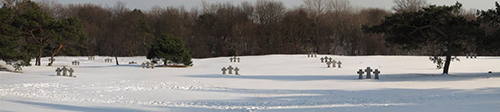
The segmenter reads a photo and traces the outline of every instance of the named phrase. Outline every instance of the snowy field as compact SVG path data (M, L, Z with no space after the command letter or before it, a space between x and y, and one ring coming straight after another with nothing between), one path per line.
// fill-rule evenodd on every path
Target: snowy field
M241 63L229 63L229 57L202 59L193 59L194 66L189 68L166 68L144 69L140 67L140 63L146 61L145 57L119 57L119 67L113 63L105 63L104 59L112 57L98 57L93 61L88 61L86 57L56 57L55 67L35 66L23 68L23 73L0 72L0 112L20 111L25 112L51 112L112 111L116 112L139 111L208 112L212 111L235 112L261 111L266 112L296 112L310 111L331 112L500 112L500 57L479 57L475 59L468 59L460 56L461 62L451 62L450 75L444 76L426 56L330 56L337 60L342 61L342 68L329 68L317 58L309 58L305 55L267 55L265 56L247 56L241 57ZM356 73L358 69L368 67L382 71L380 80L359 80ZM55 76L55 68L65 66L75 69L76 78ZM229 75L222 75L221 68L229 65L240 68L241 76ZM81 61L80 67L70 65L73 60ZM43 65L47 65L49 58L43 58ZM140 62L129 66L130 61ZM488 75L489 70L494 72ZM322 57L326 55L317 55Z

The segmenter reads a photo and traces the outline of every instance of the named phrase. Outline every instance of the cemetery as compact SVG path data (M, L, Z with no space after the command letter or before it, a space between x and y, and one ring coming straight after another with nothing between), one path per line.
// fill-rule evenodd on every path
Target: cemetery
M89 57L57 57L57 61L53 67L44 66L40 67L24 66L21 73L0 72L0 97L7 99L37 102L41 101L59 105L91 107L103 104L123 108L127 110L134 109L145 111L155 111L154 107L176 108L180 111L189 111L194 108L200 111L260 110L294 111L309 110L340 110L349 109L369 111L373 109L384 108L391 110L429 108L457 111L475 111L479 105L485 109L498 107L498 103L492 102L500 99L500 75L497 68L496 63L500 63L500 57L479 57L467 60L465 56L458 56L463 59L459 62L454 62L450 75L442 75L441 70L436 68L434 63L430 62L426 56L349 56L327 55L318 54L318 58L304 58L304 54L297 55L237 56L234 61L235 56L203 59L194 59L195 66L183 68L167 67L155 67L155 64L143 57L119 57L121 65L107 62L113 57L96 57L97 62L90 60L79 66L67 66L71 62L84 62ZM458 109L438 106L433 104L447 105L451 103L472 105ZM49 111L54 109L34 107L22 102L21 106ZM0 104L12 104L8 100L0 100ZM470 100L484 103L476 104L469 104ZM479 69L470 65L485 65ZM148 95L152 92L167 94ZM233 58L233 62L228 62L227 58ZM281 101L283 96L287 96L285 100ZM124 104L132 106L121 107ZM20 78L25 81L17 82ZM147 95L142 97L136 94ZM66 95L69 93L77 95Z

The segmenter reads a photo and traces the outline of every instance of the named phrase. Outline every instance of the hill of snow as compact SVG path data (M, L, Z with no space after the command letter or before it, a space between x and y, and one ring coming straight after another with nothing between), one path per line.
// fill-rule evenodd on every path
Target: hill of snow
M309 58L305 55L266 55L264 56L243 56L240 63L230 63L228 57L201 59L193 59L194 66L187 68L167 68L143 69L139 64L146 61L146 57L119 57L120 66L114 63L105 63L104 59L113 57L96 57L95 61L90 61L85 57L57 57L54 66L32 66L23 68L23 73L0 72L0 112L21 111L43 111L58 112L81 111L114 111L118 112L135 111L198 111L202 112L211 111L277 111L290 112L317 111L332 112L336 111L371 112L420 112L424 111L483 112L500 112L500 73L500 57L479 57L475 59L468 59L460 57L461 61L452 62L450 69L450 75L441 75L442 70L437 70L435 65L425 56L328 56L338 61L342 61L342 68L327 68L325 63L321 63L319 58L327 55L318 55L318 58ZM370 67L381 71L380 80L368 79L359 80L356 71ZM55 76L55 68L67 66L75 70L75 78L69 77ZM240 76L232 75L222 75L221 68L230 66L240 68ZM70 64L75 60L80 61L80 66L74 66ZM43 65L48 63L48 58L43 58ZM127 64L131 61L140 62L137 64ZM495 73L489 74L489 69Z

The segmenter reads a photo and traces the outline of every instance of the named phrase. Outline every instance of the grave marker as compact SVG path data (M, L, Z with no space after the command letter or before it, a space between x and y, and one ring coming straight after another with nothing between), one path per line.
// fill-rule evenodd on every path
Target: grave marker
M69 77L73 77L73 73L74 71L71 67L69 70L70 75L69 73Z
M335 68L337 63L335 60L330 61L332 62L332 67Z
M237 67L235 67L234 72L235 70L235 75L239 75L238 71L241 70Z
M359 74L359 79L363 79L363 76L362 76L364 73L362 69L358 69L360 70L356 73Z
M56 76L61 76L61 74L60 74L62 70L59 68L58 68L54 71L56 71Z
M322 57L320 58L321 62L322 64L324 61L323 62L324 58Z
M326 62L328 68L330 68L330 64L332 64L332 62L328 61L330 62Z
M367 79L371 79L371 73L373 70L369 67L368 66L365 70L367 76L366 77Z
M338 64L338 68L342 68L341 67L342 62L340 61L338 61L337 64Z
M64 65L62 69L61 69L63 72L63 76L67 76L67 72L68 70Z
M12 66L16 69L13 71L22 71L22 66L18 63L17 63Z
M227 70L229 69L226 69L224 66L221 70L223 75L225 75Z
M228 69L228 74L232 74L233 67L231 66L229 66Z
M375 79L379 79L379 77L380 71L377 69L376 68L374 72L373 72L375 76Z

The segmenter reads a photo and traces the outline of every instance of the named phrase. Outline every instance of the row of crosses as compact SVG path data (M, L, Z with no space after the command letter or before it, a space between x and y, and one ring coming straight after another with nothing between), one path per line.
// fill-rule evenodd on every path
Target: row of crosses
M379 77L380 71L377 69L376 68L374 72L370 67L367 67L364 71L361 69L360 68L358 72L357 72L359 75L359 79L363 79L363 75L366 71L366 79L371 79L371 73L373 72L375 76L375 79L379 79Z
M128 63L130 64L137 64L137 62L132 61L130 62Z
M235 73L235 75L241 75L237 72L240 70L238 67L232 68L234 67L230 66L226 69L224 66L221 70L223 75L227 74L226 73L227 70L228 72L228 74L232 74L232 70L234 69Z
M475 53L467 53L466 56L466 58L472 58L470 59L474 58L477 58L477 54Z
M240 62L240 58L235 56L234 56L230 58L230 62Z
M337 61L333 60L332 61L326 62L328 68L330 68L330 66L331 64L334 69L336 66L336 64L338 64L338 68L342 68L341 67L342 62L341 61Z
M320 58L321 62L321 63L325 63L331 61L333 60L333 58L325 56L326 57L322 57ZM328 60L329 60L330 61L328 61Z
M72 65L80 65L80 62L78 61L72 61Z
M308 57L310 58L314 58L312 57L316 58L317 57L317 53L310 52L309 54L308 52Z
M95 60L95 56L90 56L89 55L88 60Z
M109 59L105 59L105 62L112 63L113 61L113 59L107 58Z
M155 64L151 62L147 61L147 62L144 63L144 62L141 64L142 68L145 68L150 69L148 68L154 69L155 65L154 67Z
M63 72L62 76L74 77L73 74L74 70L71 68L68 69L68 67L67 69L65 65L62 69L60 68L58 68L54 71L56 71L56 76L61 76L61 70ZM67 72L69 72L69 75L67 75Z

